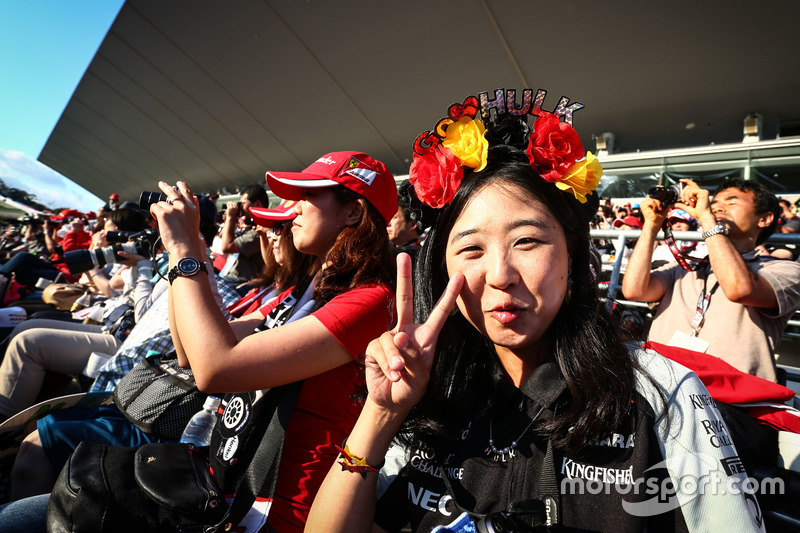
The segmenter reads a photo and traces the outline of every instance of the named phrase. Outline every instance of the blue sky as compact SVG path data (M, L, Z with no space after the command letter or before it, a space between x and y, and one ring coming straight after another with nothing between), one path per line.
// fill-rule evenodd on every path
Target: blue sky
M7 185L25 190L36 197L39 202L52 207L71 207L84 211L95 211L105 202L36 160L71 96L122 5L125 0L0 0L0 177Z

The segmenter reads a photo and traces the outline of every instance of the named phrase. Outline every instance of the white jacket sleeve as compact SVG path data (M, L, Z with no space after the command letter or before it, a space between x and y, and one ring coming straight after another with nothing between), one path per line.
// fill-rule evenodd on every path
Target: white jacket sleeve
M674 485L675 495L660 494L647 501L629 504L625 510L633 514L644 513L651 515L680 507L689 531L764 531L763 516L751 483L738 456L730 434L711 396L699 378L690 370L653 352L640 350L637 354L640 364L658 385L663 394L663 398L651 381L641 374L637 376L637 387L656 412L655 433L664 459L663 463L653 467L666 467Z

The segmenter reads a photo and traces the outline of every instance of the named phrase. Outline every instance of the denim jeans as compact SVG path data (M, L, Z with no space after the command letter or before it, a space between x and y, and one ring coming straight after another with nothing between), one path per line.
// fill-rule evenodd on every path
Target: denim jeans
M43 494L8 503L0 506L0 530L4 533L46 533L46 510L50 494Z

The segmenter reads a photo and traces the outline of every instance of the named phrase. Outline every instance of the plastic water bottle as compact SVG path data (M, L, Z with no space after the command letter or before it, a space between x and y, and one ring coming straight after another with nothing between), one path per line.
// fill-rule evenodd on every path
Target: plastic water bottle
M209 396L205 401L203 408L192 417L188 423L180 439L180 443L190 443L197 447L204 447L209 446L213 430L217 420L216 411L221 401L218 397Z

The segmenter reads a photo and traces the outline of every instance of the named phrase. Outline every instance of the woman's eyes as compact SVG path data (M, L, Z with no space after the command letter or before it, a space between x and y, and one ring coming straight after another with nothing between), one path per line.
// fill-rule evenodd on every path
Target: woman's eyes
M537 245L542 243L543 241L535 237L522 237L514 240L512 245L515 247L524 250L532 249ZM463 254L477 254L483 252L486 245L477 243L469 243L461 246L456 253L456 255Z
M479 252L483 249L480 246L476 245L464 245L458 250L457 254L471 253L475 252Z
M520 246L530 246L541 243L541 241L540 240L533 237L524 237L516 240L515 245Z

